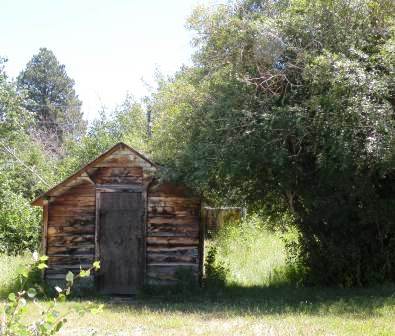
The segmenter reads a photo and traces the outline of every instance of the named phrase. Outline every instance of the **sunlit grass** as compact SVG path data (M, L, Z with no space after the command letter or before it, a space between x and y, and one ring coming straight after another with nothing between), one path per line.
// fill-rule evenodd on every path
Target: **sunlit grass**
M395 308L394 287L346 290L325 288L253 288L248 289L231 289L215 297L200 295L185 298L182 302L174 301L169 298L153 298L137 299L129 304L116 304L104 300L104 311L97 315L87 314L81 317L76 314L72 314L66 327L60 335L208 335L273 335L277 336L292 335L382 335L395 335ZM75 301L61 304L61 310L78 307L82 303ZM29 309L34 308L30 304Z
M11 256L0 254L0 298L8 296L8 291L14 290L18 287L18 283L16 283L16 279L18 274L18 270L32 262L32 258L30 254L27 253L22 255L16 256Z
M258 217L252 216L239 223L231 223L215 234L211 240L206 243L207 247L216 246L216 263L222 264L228 271L227 276L227 283L232 285L247 286L270 286L283 284L292 281L287 276L286 272L289 267L286 262L286 254L285 245L280 233L271 231L265 227Z
M68 317L68 322L60 334L64 336L94 336L123 336L136 335L143 336L154 335L171 336L188 335L226 336L230 335L289 336L299 335L304 336L358 336L362 335L385 336L395 335L395 286L391 285L375 288L345 289L296 287L293 283L289 284L285 274L280 272L275 277L273 269L283 269L287 266L284 245L278 234L274 234L251 222L247 222L242 225L230 227L209 243L218 246L218 259L229 268L226 288L202 289L187 295L174 295L164 291L153 295L140 295L131 302L120 304L108 298L90 298L95 303L104 305L103 311L95 315L89 313L81 316L73 311ZM4 292L13 286L18 266L30 262L30 256L14 257L0 256L0 291ZM59 304L58 309L63 312L74 310L87 302L86 298L79 300L74 297L71 301ZM25 319L33 320L39 317L39 312L33 303L29 303Z

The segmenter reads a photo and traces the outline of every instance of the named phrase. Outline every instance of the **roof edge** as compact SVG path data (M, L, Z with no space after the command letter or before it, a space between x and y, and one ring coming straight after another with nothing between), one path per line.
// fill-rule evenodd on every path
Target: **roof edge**
M42 194L31 202L31 205L36 206L43 206L43 200L50 196L49 194L55 191L69 182L83 174L86 170L90 168L95 164L103 160L109 155L110 155L117 150L124 147L132 152L150 164L154 167L158 168L159 167L145 156L134 149L128 145L122 142L119 142L101 154L93 160L81 168L75 173L71 175L53 187Z

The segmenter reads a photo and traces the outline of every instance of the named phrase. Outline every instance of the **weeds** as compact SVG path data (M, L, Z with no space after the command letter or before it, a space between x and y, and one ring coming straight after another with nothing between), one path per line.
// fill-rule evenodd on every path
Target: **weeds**
M265 223L256 216L250 216L240 222L230 223L222 228L207 245L206 266L206 275L209 281L213 282L213 278L217 278L217 281L226 283L229 286L279 286L287 284L298 284L300 280L300 273L299 269L288 262L285 245L286 239L295 234L291 232L283 233L277 232L269 229Z

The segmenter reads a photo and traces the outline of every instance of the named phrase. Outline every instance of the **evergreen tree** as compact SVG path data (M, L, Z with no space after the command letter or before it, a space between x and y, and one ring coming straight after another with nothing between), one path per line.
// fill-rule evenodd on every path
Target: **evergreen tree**
M79 138L84 132L86 128L86 122L82 119L81 102L76 94L74 87L75 82L67 74L64 65L60 64L52 51L46 48L41 48L37 54L33 56L25 68L20 74L17 81L18 90L25 93L25 108L33 113L37 122L38 130L44 132L46 137L50 135L54 136L57 144L63 143L65 137Z

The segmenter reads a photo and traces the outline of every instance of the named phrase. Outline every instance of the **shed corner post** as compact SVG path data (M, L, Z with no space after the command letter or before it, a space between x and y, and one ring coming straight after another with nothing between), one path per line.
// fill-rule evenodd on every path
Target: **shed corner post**
M147 275L147 248L148 226L148 203L149 197L148 190L149 184L147 184L144 189L144 192L142 193L144 205L143 221L142 234L142 239L140 251L141 256L140 265L140 271L142 274L140 278L140 287L144 287L146 286L148 282Z
M48 230L48 219L49 205L49 201L47 200L43 200L43 206L42 225L42 236L41 251L41 255L47 255L47 250ZM46 278L45 277L45 268L42 274L42 279Z
M202 213L204 209L201 202L200 202L199 223L199 245L198 249L199 257L198 263L199 261L199 283L201 288L203 286L204 268L204 245L206 234L206 227L205 222L206 218L204 217Z
M96 186L95 193L95 236L94 240L95 244L94 249L94 261L100 261L100 254L99 237L100 231L99 233L100 227L100 191ZM95 286L97 291L99 288L99 280L97 274L97 272L95 272L94 279Z

